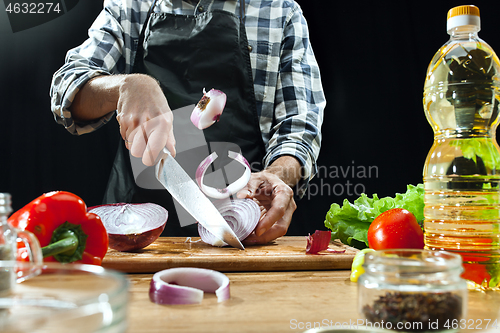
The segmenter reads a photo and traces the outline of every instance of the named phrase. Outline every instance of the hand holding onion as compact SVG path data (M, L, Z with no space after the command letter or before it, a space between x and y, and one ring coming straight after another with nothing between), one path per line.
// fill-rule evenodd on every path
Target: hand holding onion
M256 244L264 244L285 235L291 222L292 216L296 208L296 204L293 198L293 191L289 186L276 175L268 171L264 171L252 174L248 184L237 194L238 198L247 198L255 200L263 210L263 214L254 232L247 237L243 243L247 245Z

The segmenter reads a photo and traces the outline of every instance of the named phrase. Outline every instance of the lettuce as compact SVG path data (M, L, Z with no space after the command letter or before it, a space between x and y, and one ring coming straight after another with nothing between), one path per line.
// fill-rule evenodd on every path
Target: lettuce
M488 169L493 170L500 170L500 157L497 149L495 145L494 141L488 138L475 138L473 139L464 139L452 141L450 144L453 147L459 147L462 151L464 157L468 159L473 160L476 165L478 164L477 157L481 158L483 163Z
M375 193L371 199L365 194L363 194L351 204L346 198L341 206L335 203L332 204L326 216L325 222L325 226L332 231L332 239L338 239L345 244L361 249L368 247L367 232L371 223L377 216L386 211L393 208L403 208L413 213L419 223L423 223L424 199L424 188L422 183L416 186L412 185L407 185L407 190L404 194L397 193L394 198L390 197L379 198Z

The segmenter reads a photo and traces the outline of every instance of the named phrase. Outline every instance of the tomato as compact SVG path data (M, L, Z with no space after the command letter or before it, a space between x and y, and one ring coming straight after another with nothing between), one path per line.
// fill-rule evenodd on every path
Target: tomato
M368 230L367 238L368 238L369 247L376 250L389 249L409 248L422 249L424 248L424 237L423 232L415 217L410 211L399 208L391 209L379 215L371 224Z
M461 277L467 280L472 281L479 285L484 285L488 286L491 279L491 277L486 268L486 265L477 263L463 263L464 271Z

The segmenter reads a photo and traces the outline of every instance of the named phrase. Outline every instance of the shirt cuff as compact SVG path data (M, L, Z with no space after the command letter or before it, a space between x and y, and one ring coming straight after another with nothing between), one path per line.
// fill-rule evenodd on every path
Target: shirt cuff
M86 82L95 76L107 75L110 73L92 70L80 76L76 73L72 73L73 79L64 78L57 88L57 89L52 95L52 109L56 122L64 126L71 134L80 135L92 132L104 125L112 118L115 113L114 110L103 117L89 122L78 122L73 119L71 112L69 109L76 95ZM57 85L57 77L54 81L53 85Z
M295 142L291 143L284 143L269 150L264 158L264 167L266 168L281 156L291 156L296 157L301 165L301 178L295 187L294 194L296 200L300 200L306 192L308 188L309 182L317 172L317 165L306 147L300 143Z

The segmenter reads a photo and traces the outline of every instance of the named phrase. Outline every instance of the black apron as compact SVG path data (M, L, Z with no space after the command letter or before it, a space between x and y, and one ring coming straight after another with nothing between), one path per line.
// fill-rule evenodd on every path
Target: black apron
M230 143L240 148L243 155L252 166L252 172L262 169L262 162L265 152L257 114L248 44L244 23L244 1L240 0L240 17L223 10L203 11L211 2L202 0L198 7L198 15L184 15L152 12L156 1L151 8L140 38L134 65L134 72L151 75L158 80L172 110L183 109L183 118L188 119L193 108L181 108L196 104L202 96L203 89L217 88L227 94L227 102L219 121L203 131L206 144L186 151L177 151L176 159L186 170L196 168L193 164L194 156L201 162L216 146L224 151L217 151L220 161L215 168L222 168L227 162L227 145L220 145L216 143ZM164 206L169 212L169 218L163 236L197 236L197 226L193 224L181 228L177 212L170 194L165 189L147 189L137 186L132 169L129 152L121 140L108 183L104 198L104 203L124 202L152 202ZM179 141L176 130L176 114L174 111L174 133ZM187 173L194 177L193 170Z

